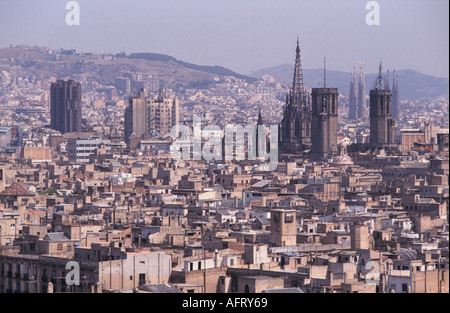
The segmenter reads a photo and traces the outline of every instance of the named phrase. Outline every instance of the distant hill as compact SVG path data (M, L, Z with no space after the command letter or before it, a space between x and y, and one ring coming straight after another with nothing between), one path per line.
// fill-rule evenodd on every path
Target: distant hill
M153 61L172 61L177 63L187 68L193 69L199 71L222 76L234 76L234 77L246 80L248 82L252 82L256 81L256 78L239 74L221 66L212 66L198 65L182 61L170 56L162 54L148 53L133 53L127 58L132 59L143 59Z
M256 81L256 78L239 74L220 66L207 66L188 63L167 55L154 53L133 53L127 56L124 52L113 55L107 55L91 53L78 53L74 50L59 49L55 50L43 47L18 45L0 49L0 71L5 70L23 76L33 76L37 79L47 79L54 77L58 79L75 78L82 76L86 76L105 84L114 84L115 78L119 76L121 72L132 71L150 73L160 81L161 86L175 89L192 86L208 86L216 76L232 76L251 82Z
M399 91L401 100L433 99L439 97L449 98L449 78L440 78L424 74L414 70L407 69L395 71L399 78ZM273 77L277 80L289 86L292 85L294 66L290 64L284 64L282 65L263 69L253 72L248 75L257 78L261 78L267 74ZM336 87L341 93L348 93L350 82L350 72L326 70L327 87ZM305 86L310 88L323 87L323 69L303 69L303 77ZM378 75L376 72L371 74L366 74L366 89L368 94L370 89L372 89ZM391 76L391 85L392 83L392 74Z

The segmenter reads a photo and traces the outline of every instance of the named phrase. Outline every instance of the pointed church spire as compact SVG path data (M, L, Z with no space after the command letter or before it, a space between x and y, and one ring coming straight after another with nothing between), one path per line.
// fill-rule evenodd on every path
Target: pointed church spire
M366 94L365 87L365 74L363 70L362 66L360 66L360 71L358 89L358 98L357 115L357 119L365 119L367 116Z
M351 75L350 85L349 98L349 113L348 117L353 120L357 118L358 117L357 112L358 87L357 80L356 72L356 68L354 65L353 69L353 73Z
M391 90L390 83L390 73L388 69L387 72L385 82L386 82L385 85L385 89L387 90Z
M286 104L284 108L283 116L280 129L281 130L280 139L282 153L299 153L310 146L311 136L311 106L310 99L303 84L303 79L301 63L299 39L297 35L297 41L295 62L294 69L293 82L286 99Z
M295 106L299 106L304 93L302 69L301 64L299 38L297 37L296 57L295 60L294 73L292 89L292 93Z
M398 84L398 74L397 76L395 69L393 72L392 97L392 116L396 119L400 119L400 104Z

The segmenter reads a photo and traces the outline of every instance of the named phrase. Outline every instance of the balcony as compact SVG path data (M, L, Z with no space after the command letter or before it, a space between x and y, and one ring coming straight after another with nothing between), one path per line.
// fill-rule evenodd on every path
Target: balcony
M411 271L409 270L391 270L389 273L390 276L403 277L410 277L411 275Z

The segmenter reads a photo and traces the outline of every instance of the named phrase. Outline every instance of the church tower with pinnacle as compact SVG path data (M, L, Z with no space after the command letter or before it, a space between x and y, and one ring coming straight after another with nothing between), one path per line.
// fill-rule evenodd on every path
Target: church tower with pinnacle
M303 77L301 64L299 38L297 38L296 56L295 63L293 81L292 87L286 97L286 103L284 107L282 120L280 126L279 139L280 145L281 153L286 154L299 154L306 150L310 149L311 145L311 101L303 84Z

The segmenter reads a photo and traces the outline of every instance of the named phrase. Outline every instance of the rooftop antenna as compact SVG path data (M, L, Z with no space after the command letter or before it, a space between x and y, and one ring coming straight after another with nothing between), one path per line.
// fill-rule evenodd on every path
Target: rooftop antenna
M324 88L326 88L326 57L324 57Z

